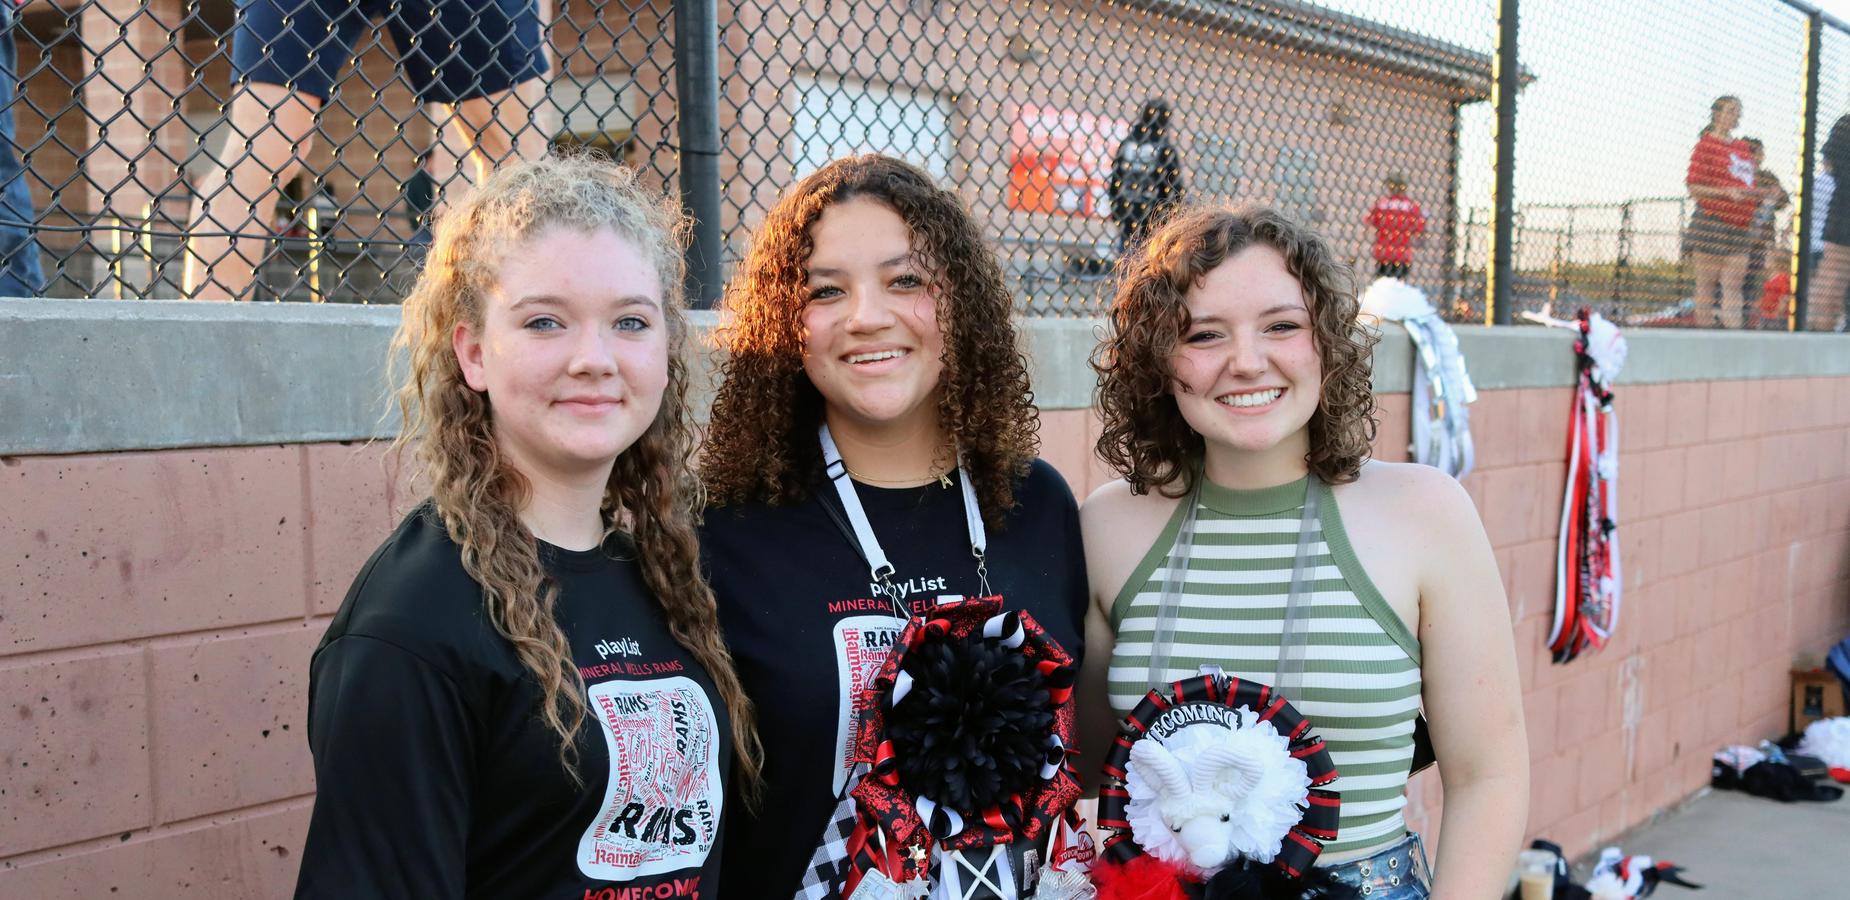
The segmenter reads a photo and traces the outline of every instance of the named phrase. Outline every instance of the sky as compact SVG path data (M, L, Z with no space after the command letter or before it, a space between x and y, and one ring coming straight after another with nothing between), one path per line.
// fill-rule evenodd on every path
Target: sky
M1805 35L1803 14L1776 0L1531 0L1522 4L1519 43L1524 69L1534 77L1518 98L1516 193L1519 204L1615 204L1607 210L1579 210L1583 229L1589 220L1617 226L1617 201L1635 198L1681 198L1689 153L1717 95L1739 95L1745 111L1736 136L1761 138L1767 146L1767 165L1789 189L1796 186L1802 117ZM1496 0L1319 0L1321 5L1489 53L1495 50ZM1461 140L1460 207L1490 205L1493 112L1487 102L1465 108ZM1827 27L1822 52L1820 97L1826 123L1850 109L1850 35ZM1675 216L1675 202L1638 205L1637 213ZM1830 0L1822 5L1833 14L1850 21L1850 0ZM1554 215L1536 210L1532 219Z

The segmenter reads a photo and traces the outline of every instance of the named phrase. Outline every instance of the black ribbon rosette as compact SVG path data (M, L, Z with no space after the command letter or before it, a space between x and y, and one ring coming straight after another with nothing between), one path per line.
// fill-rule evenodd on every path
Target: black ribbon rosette
M909 621L880 671L870 681L856 743L856 760L871 767L851 793L860 815L848 842L849 869L843 894L848 897L870 874L900 884L929 878L934 856L1040 839L1052 831L1082 790L1067 759L1075 728L1072 689L1076 674L1072 658L1024 611L1004 611L1000 596L943 602L927 618Z

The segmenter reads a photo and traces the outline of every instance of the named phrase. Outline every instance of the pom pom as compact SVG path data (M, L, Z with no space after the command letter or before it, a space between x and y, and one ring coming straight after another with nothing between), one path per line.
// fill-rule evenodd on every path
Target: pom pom
M1814 721L1807 726L1798 752L1815 757L1824 762L1828 768L1837 769L1850 768L1850 717L1839 717Z
M905 657L901 668L910 677L911 687L886 716L886 736L893 746L900 785L915 797L928 798L949 809L974 816L1012 795L1026 792L1039 783L1047 754L1047 738L1055 723L1055 707L1044 676L1028 656L1005 645L1005 641L976 634L961 639L929 631Z
M1591 878L1584 887L1595 900L1629 900L1631 896L1622 880L1612 871L1602 871Z
M1625 363L1628 355L1627 342L1617 327L1598 312L1590 315L1587 334L1587 352L1598 369L1595 376L1602 385L1611 383Z
M1155 857L1146 854L1137 856L1122 864L1101 860L1092 867L1091 876L1098 889L1098 900L1188 900L1178 870L1173 866Z

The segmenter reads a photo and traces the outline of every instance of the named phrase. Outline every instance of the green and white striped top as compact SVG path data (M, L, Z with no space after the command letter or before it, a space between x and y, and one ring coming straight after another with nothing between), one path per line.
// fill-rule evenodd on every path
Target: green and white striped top
M1363 571L1342 526L1340 512L1328 486L1317 480L1319 522L1312 523L1298 632L1304 636L1303 685L1287 697L1309 720L1330 749L1341 777L1333 785L1343 799L1338 840L1325 848L1326 858L1398 840L1405 830L1403 811L1422 687L1419 643ZM1202 664L1218 665L1229 676L1269 683L1275 681L1284 609L1297 549L1307 479L1258 490L1233 490L1204 482L1177 611L1167 672L1152 680L1147 666L1170 555L1186 510L1182 502L1114 600L1111 612L1116 638L1109 669L1109 698L1116 715L1127 716L1155 681L1166 683L1195 675Z

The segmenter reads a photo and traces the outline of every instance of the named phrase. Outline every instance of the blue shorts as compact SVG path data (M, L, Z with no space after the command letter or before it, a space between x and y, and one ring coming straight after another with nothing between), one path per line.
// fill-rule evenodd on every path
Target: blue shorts
M379 16L390 30L399 55L401 72L420 102L453 103L497 93L547 72L536 0L237 0L238 17L232 44L232 61L237 77L280 86L327 101L339 71L352 56L355 38Z

